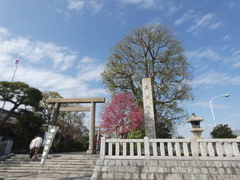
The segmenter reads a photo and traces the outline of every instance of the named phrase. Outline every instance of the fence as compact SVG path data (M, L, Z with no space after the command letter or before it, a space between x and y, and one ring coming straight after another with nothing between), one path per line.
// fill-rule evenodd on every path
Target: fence
M101 139L101 144L100 159L147 159L145 160L154 159L175 159L188 160L192 159L199 160L240 160L240 153L239 149L240 143L240 139L197 139L193 137L186 139L149 139L147 136L143 139L107 139L103 136Z

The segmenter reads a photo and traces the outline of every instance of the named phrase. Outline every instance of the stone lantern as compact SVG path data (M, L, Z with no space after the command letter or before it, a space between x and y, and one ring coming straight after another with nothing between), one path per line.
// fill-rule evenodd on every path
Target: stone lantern
M205 119L196 116L195 113L192 113L192 117L187 120L188 123L191 123L192 127L192 129L190 131L194 134L197 139L201 139L202 131L203 133L204 129L200 127L200 122L204 120Z

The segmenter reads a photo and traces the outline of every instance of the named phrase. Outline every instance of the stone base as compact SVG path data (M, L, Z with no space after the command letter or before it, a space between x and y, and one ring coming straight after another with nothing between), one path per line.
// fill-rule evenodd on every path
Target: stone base
M138 179L145 180L209 180L213 179L218 180L235 180L240 179L240 175L239 160L227 160L223 161L219 159L215 161L207 160L177 160L169 160L165 159L157 160L135 160L131 159L118 160L114 159L110 160L103 160L99 159L96 164L94 172L90 180L140 180Z
M89 154L96 154L96 150L87 150L86 153Z

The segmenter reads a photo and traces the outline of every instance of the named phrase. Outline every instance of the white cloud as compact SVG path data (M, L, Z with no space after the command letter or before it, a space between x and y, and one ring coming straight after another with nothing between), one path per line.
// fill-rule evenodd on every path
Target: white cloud
M240 60L239 62L240 58L240 50L237 50L233 52L231 57L226 60L230 60L234 62L233 67L235 68L239 68L240 66Z
M68 7L70 10L82 10L84 5L84 1L82 0L68 0L68 4L69 2Z
M204 28L211 30L214 30L218 28L222 25L222 22L215 22L216 16L216 15L212 13L209 13L200 18L196 19L194 25L193 25L189 28L188 32L191 32L196 35L197 34Z
M82 63L90 63L96 61L88 56L85 56L79 61Z
M34 63L38 63L43 66L46 66L52 64L53 68L53 69L57 69L63 71L67 70L72 67L74 61L75 61L77 53L72 51L66 47L64 47L58 46L52 43L47 42L35 41L30 41L29 39L22 37L15 37L11 36L7 38L1 38L0 41L0 50L1 48L0 54L1 56L10 55L23 56L22 60L27 59L29 62ZM0 37L1 37L5 36L0 33Z
M240 50L238 50L234 52L233 55L234 56L239 56L240 54Z
M5 38L11 35L10 33L6 28L0 27L0 39L3 38Z
M197 77L193 80L193 84L196 86L197 85L215 85L219 84L220 85L224 85L228 84L231 79L231 77L226 73L217 72L213 71L209 71L209 72L202 74Z
M194 61L202 59L212 60L216 61L221 60L221 56L215 51L211 48L201 48L195 51L190 51L186 52L187 56L190 60Z
M78 68L80 73L78 73L77 77L79 80L86 81L100 81L101 79L101 74L103 71L105 66L97 64L97 60L92 58L88 56L84 56L80 61L80 64L76 67Z
M190 12L185 13L173 23L176 25L181 25L181 24L194 18L195 16L194 12L196 11L193 10L188 11Z
M89 1L89 3L91 7L95 12L96 13L100 11L103 7L103 3L98 3L100 2L96 0L93 0Z
M210 13L206 15L201 18L202 19L197 20L196 24L190 28L190 31L196 30L195 29L200 27L207 26L214 17L215 16L211 13Z
M240 84L240 76L238 76L230 80L233 84Z
M167 16L169 16L173 14L182 8L183 7L179 6L172 5L168 8L167 12Z
M137 5L142 8L147 9L152 8L156 8L163 9L165 5L164 4L163 5L164 1L160 1L162 2L155 0L118 0L125 4L132 4Z
M104 66L103 65L99 65L95 63L88 63L90 64L83 63L85 64L80 64L78 67L80 73L78 73L77 78L83 81L100 81L101 79L101 73L103 72L104 68Z
M226 41L230 40L232 38L228 35L225 35L223 39Z
M103 96L107 94L103 88L99 88L96 84L100 81L100 74L103 70L103 66L96 65L96 61L87 56L82 58L82 67L78 69L74 64L78 63L77 53L66 47L58 46L54 43L38 41L31 41L30 39L22 37L16 37L7 32L8 36L6 36L7 29L0 28L0 68L0 74L1 80L11 81L15 67L13 62L20 54L21 58L15 76L14 81L19 81L24 82L42 91L45 90L58 92L64 97L86 97ZM91 87L91 81L95 82L95 86ZM72 74L70 73L77 70L77 75ZM90 63L94 62L94 64Z
M233 65L235 68L240 67L240 62L238 62Z
M96 13L100 11L103 7L103 3L98 0L68 0L68 9L73 10L81 11L85 8L89 8L89 9L93 10L94 13Z
M229 45L224 45L221 49L221 50L225 50L229 48Z
M213 24L209 25L209 29L212 30L218 29L222 24L222 22L218 22L216 23L211 23Z

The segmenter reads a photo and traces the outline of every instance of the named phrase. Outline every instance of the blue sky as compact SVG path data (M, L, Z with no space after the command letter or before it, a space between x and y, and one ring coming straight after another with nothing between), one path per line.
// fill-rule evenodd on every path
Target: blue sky
M240 25L239 21L240 13L240 1L236 0L186 0L182 1L176 0L50 0L33 1L29 0L0 0L0 80L11 81L15 67L13 62L18 56L22 57L18 66L14 81L21 81L41 90L56 91L65 98L82 97L110 97L101 83L100 74L103 70L109 54L109 50L134 28L149 24L156 23L169 26L182 41L187 59L194 68L193 92L196 98L193 102L185 105L189 113L196 113L196 115L205 119L201 125L205 130L202 137L208 137L214 126L214 123L209 103L211 98L219 95L230 94L228 98L221 96L212 101L217 124L228 124L233 130L240 129L240 114L239 110L240 100L240 43ZM178 128L178 134L188 138L193 135L189 132L190 125L182 123ZM12 104L7 104L8 109ZM99 122L99 116L96 121Z

